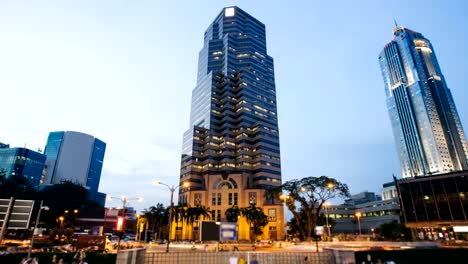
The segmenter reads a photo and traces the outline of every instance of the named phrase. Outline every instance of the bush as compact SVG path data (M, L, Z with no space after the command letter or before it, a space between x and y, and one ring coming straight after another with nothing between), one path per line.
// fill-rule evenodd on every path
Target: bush
M57 255L57 260L63 258L65 263L72 263L75 253L58 253L48 252L46 253L33 253L32 256L34 258L38 258L39 263L50 263L52 259L53 255ZM92 252L86 252L86 262L90 263L109 264L116 264L116 254L103 254ZM11 254L5 255L0 255L0 263L11 263L13 264L22 262L20 261L27 256L27 253L15 253Z

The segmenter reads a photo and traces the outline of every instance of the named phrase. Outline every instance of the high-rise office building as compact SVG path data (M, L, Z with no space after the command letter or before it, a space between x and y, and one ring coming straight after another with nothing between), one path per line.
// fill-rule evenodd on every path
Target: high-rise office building
M13 148L5 147L0 149L0 175L6 178L17 177L25 177L30 183L34 187L38 187L42 178L43 178L45 165L46 157L45 155L25 148Z
M245 207L254 204L263 208L270 221L264 231L263 238L284 238L283 207L273 200L266 200L264 196L265 189L281 185L281 176L280 153L275 82L273 60L267 53L265 30L265 25L238 7L225 7L204 33L204 45L199 54L197 83L192 92L191 111L189 130L184 133L180 176L181 188L179 194L179 204L190 206L202 205L211 208L214 221L226 221L225 211L233 206ZM196 232L184 232L175 230L175 237L180 238L183 233L187 236L183 239L196 238ZM239 231L240 239L247 239L250 231L241 224ZM190 184L187 188L181 186L186 182Z
M380 54L379 60L385 86L387 106L392 124L393 131L402 170L402 177L412 177L443 173L468 169L468 144L450 91L447 86L436 57L434 49L429 40L420 33L398 26L394 30L394 39L388 43Z
M47 144L44 152L47 157L46 164L47 173L43 185L57 184L66 181L70 181L87 188L90 193L96 193L98 190L103 163L106 146L104 142L92 136L82 133L69 131L49 132Z

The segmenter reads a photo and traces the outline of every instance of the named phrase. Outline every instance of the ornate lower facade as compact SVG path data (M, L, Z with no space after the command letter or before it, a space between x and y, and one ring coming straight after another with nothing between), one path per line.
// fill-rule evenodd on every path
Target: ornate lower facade
M253 204L263 209L264 213L268 216L268 223L263 229L263 234L257 237L258 240L283 240L285 236L284 213L284 209L282 204L274 204L265 199L265 189L253 189L247 188L246 175L238 174L227 175L210 175L205 177L207 190L186 191L187 199L186 207L190 207L203 206L207 207L211 213L211 217L206 217L200 216L199 221L193 221L193 223L188 223L188 221L173 221L171 231L171 239L176 240L199 240L200 221L206 220L208 221L227 222L225 211L236 205L240 208L247 207ZM250 229L245 217L240 216L237 222L238 226L238 240L252 240Z

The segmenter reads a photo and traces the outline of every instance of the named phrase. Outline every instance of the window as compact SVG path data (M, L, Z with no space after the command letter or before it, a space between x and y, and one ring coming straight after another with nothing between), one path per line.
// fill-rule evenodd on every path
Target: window
M256 204L256 193L254 192L249 192L249 203L252 204Z
M217 205L221 205L221 193L219 193L217 194L218 202L217 200Z
M234 205L238 205L238 193L234 193Z
M201 194L195 194L195 199L194 197L195 203L196 206L200 206L201 204L201 199L202 201Z
M214 192L212 195L212 205L216 205L216 195Z
M268 209L268 220L271 222L276 222L276 209Z
M221 221L221 210L217 210L217 214L216 217L217 221Z
M230 193L228 195L228 204L231 205L233 204L233 195L234 194Z

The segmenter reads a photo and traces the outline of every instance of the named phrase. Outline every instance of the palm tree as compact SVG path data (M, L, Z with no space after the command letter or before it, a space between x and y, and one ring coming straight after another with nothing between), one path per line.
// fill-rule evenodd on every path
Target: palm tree
M194 225L201 218L199 217L203 217L203 219L211 219L211 212L209 208L210 207L206 207L198 205L195 207L189 207L186 209L185 222L192 228L192 232L189 232L189 234L192 234L192 239L196 235L193 229Z
M268 224L268 218L266 214L264 213L262 208L258 207L257 208L255 204L252 204L248 207L242 208L240 209L241 213L241 215L245 217L250 228L251 234L251 240L253 241L257 236L262 234L263 232L262 228Z
M148 220L148 228L151 229L154 238L158 238L161 239L162 235L162 231L164 228L168 223L168 212L164 206L160 203L159 202L156 206L152 206L148 209L144 209L143 213L142 211L144 217Z
M179 226L179 222L182 222L182 229L183 227L184 221L186 218L186 211L184 207L179 205L172 207L172 217L171 222L175 222L175 229L177 230ZM170 237L171 230L169 230L169 235ZM177 231L176 234L177 236ZM170 208L169 209L170 211ZM177 240L177 237L176 238Z
M237 222L239 217L241 214L241 210L237 205L233 205L232 207L226 210L225 215L228 222Z

